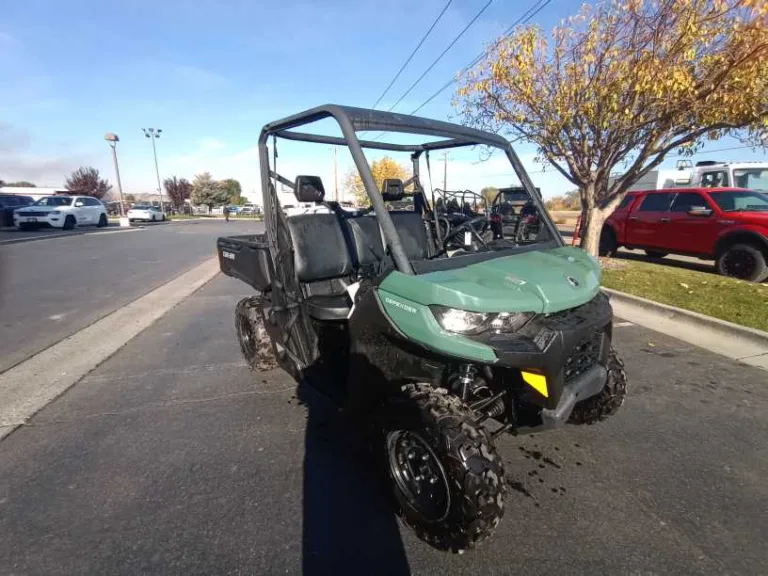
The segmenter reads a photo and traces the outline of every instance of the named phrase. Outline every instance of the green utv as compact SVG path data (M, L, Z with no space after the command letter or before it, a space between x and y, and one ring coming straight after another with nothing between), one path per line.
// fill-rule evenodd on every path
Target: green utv
M622 362L612 347L612 308L600 288L601 265L583 250L565 246L510 143L496 135L440 121L359 108L326 105L265 125L258 139L266 234L218 238L221 271L250 284L258 293L237 303L236 326L243 354L253 370L267 370L280 366L295 378L326 392L333 383L332 397L349 413L370 427L373 448L389 478L401 517L421 538L437 548L461 552L490 536L503 515L504 469L493 442L503 433L520 434L570 424L592 424L614 414L624 401L627 384ZM490 213L456 221L447 229L426 199L420 168L422 159L429 171L429 153L473 145L494 148L506 154L540 221L534 236L488 234ZM278 173L277 139L348 147L372 206L367 210L350 211L325 198L323 183L318 176L298 176L292 182ZM409 181L385 180L379 191L362 149L409 153L414 171ZM423 144L409 144L357 139L360 131L396 132L429 137ZM277 185L293 190L297 202L313 204L308 213L286 217L279 204ZM342 137L295 130L325 118L337 122Z

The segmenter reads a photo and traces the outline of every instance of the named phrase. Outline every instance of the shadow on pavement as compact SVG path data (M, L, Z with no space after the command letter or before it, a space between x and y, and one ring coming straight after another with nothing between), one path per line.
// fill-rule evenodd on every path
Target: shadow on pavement
M345 574L385 574L390 575L411 574L395 514L382 489L381 477L358 427L340 412L329 399L306 384L299 384L297 394L308 411L305 441L303 492L303 544L302 573L306 575Z

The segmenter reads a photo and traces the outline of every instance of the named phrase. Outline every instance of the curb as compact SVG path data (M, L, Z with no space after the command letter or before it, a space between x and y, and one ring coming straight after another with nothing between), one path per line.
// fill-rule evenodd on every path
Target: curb
M659 303L612 289L601 288L609 296L615 315L638 325L643 326L747 364L768 370L768 332L742 326L698 313Z

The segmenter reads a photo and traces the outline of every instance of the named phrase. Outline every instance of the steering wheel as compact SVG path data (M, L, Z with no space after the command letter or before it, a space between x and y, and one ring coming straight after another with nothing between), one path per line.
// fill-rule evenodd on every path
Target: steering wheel
M483 223L482 230L486 229L489 225L489 221L487 217L482 215L466 221L457 226L454 230L450 231L443 240L443 249L434 256L439 256L447 252L449 245L463 232L469 232L486 249L490 249L487 243L482 237L478 231L478 224Z

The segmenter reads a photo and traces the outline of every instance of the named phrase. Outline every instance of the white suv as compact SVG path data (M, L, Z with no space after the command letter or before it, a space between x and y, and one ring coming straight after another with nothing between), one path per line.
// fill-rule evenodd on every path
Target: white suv
M86 196L54 195L44 197L28 207L16 210L13 215L15 226L21 230L42 227L61 228L65 230L72 230L75 226L92 225L103 227L108 225L107 213L104 206L98 199Z

